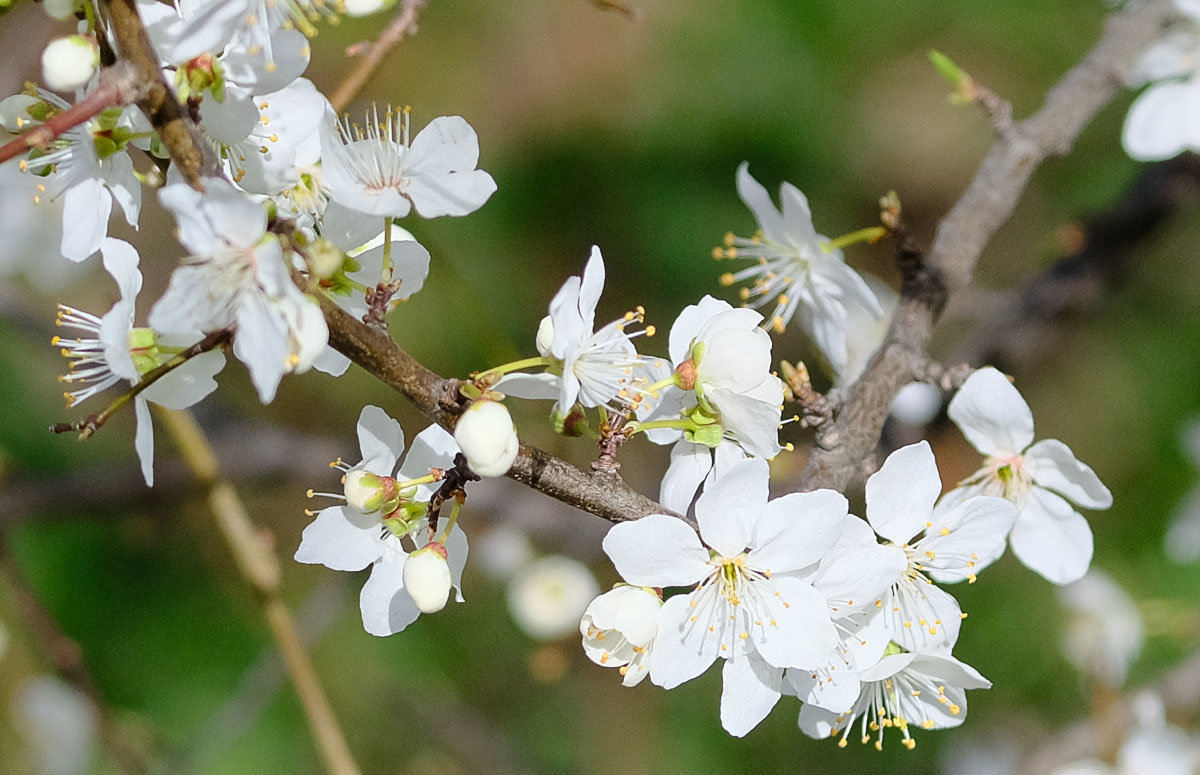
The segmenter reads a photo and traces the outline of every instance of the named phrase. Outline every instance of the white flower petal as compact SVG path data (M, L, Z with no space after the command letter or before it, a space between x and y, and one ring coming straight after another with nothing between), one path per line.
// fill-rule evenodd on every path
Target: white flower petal
M192 358L182 365L161 378L141 393L141 397L170 409L183 409L194 405L213 392L217 387L214 377L223 369L226 362L224 353L219 350L214 350Z
M1046 439L1036 443L1027 450L1024 457L1033 479L1038 485L1053 490L1079 505L1090 509L1106 509L1112 505L1112 495L1089 466L1076 459L1071 450L1062 441Z
M1164 160L1195 147L1200 140L1197 122L1200 118L1200 83L1191 81L1160 83L1150 87L1135 100L1128 113L1122 134L1122 145L1130 156L1139 161L1153 161Z
M140 397L135 397L135 412L137 425L135 436L135 449L139 458L142 473L148 487L153 485L153 463L154 443L153 428L151 414L146 400Z
M765 460L747 459L734 464L719 478L708 484L696 504L696 517L704 543L726 557L734 557L747 549L760 516L766 505L768 496L769 468Z
M418 213L425 218L444 216L463 216L478 210L498 188L491 175L483 170L470 170L434 176L412 178L407 188L407 193Z
M988 366L973 373L950 402L948 408L948 415L958 426L969 442L980 452L986 455L1000 457L1011 457L1021 452L1033 441L1034 429L1033 417L1027 404L1018 391L1001 372Z
M753 534L752 544L754 548L748 553L747 564L751 567L777 573L784 573L802 569L818 561L838 540L847 519L848 503L843 495L832 490L823 490L808 492L792 493L770 501L766 506Z
M1017 518L1017 509L1008 501L1000 497L982 496L967 500L957 507L936 517L934 525L917 546L927 559L923 564L929 576L942 583L958 582L980 572L1004 553L1005 541Z
M778 430L781 419L781 407L780 403L759 400L748 394L740 394L721 388L711 390L707 398L721 415L721 421L726 431L734 436L748 453L760 458L773 458L782 448L778 441Z
M750 653L740 658L726 660L722 673L723 685L720 708L722 726L730 734L736 737L743 737L759 724L769 714L781 696L783 669L770 667Z
M681 520L664 515L650 515L639 520L613 525L603 541L603 549L609 556L621 577L632 584L651 587L684 586L698 582L709 574L708 551L704 549L694 530Z
M926 440L898 449L889 455L880 469L866 481L867 519L879 535L896 544L905 544L924 528L932 513L935 502L941 490L941 482L932 450Z
M658 618L658 634L655 641L654 654L650 667L650 676L653 683L666 689L671 689L702 674L715 660L720 650L720 639L718 635L710 633L707 627L691 621L690 595L679 595L666 601L660 611Z
M86 178L67 190L63 200L63 229L60 250L63 256L75 262L83 261L96 252L107 234L108 224L113 199L100 179L94 178Z
M361 410L357 425L357 431L362 459L361 467L373 473L383 476L392 476L396 462L404 450L405 438L400 424L380 408L372 405L367 405Z
M826 663L839 641L829 616L828 605L824 597L808 583L794 577L778 576L766 581L755 582L755 586L763 589L761 604L765 603L771 618L760 628L750 630L750 639L757 653L769 664L780 667L816 668Z
M690 358L690 349L693 341L704 325L709 319L725 311L733 309L727 302L706 295L699 303L685 307L673 324L669 336L669 353L672 362L677 366Z
M767 191L748 171L748 162L743 162L738 168L736 177L737 189L740 197L754 215L765 237L776 242L787 242L788 232L782 215L776 207Z
M663 477L660 490L660 502L668 508L680 514L686 514L692 503L700 486L713 467L713 452L708 446L680 440L671 449L669 466Z
M1073 510L1065 500L1051 492L1035 486L1024 503L1010 537L1011 549L1021 562L1053 583L1066 584L1082 578L1088 570L1093 552L1093 538L1091 528L1084 517Z
M382 557L384 547L382 536L383 527L378 514L363 514L353 509L334 505L318 512L315 519L303 530L301 542L293 558L298 562L323 565L333 570L344 571L356 571L361 570Z
M369 579L364 585L360 594L360 610L365 630L372 635L384 637L401 631L418 618L420 611L403 587L403 571L407 554L392 547L387 547L383 558L374 564Z
M287 370L287 361L290 351L287 335L287 327L278 310L259 294L244 294L236 317L237 329L234 339L234 355L246 365L262 403L266 404L272 402L283 375Z
M495 390L510 396L523 399L544 400L555 399L559 397L561 377L547 372L535 373L537 374L513 373L504 375L495 386Z

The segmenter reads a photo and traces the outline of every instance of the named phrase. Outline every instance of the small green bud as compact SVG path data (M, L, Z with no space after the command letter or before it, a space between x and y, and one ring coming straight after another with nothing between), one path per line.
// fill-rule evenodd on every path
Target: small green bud
M315 276L322 279L327 279L332 277L343 267L344 253L328 239L319 236L308 247L306 255L310 272Z
M723 427L719 424L715 423L698 427L692 430L684 430L684 437L689 441L714 448L718 447L722 442L724 436Z

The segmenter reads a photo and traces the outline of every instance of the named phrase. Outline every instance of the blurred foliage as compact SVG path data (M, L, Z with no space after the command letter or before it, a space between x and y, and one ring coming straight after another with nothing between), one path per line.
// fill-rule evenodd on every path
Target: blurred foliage
M834 236L872 223L879 194L897 189L915 231L925 239L968 180L991 139L986 122L972 108L954 107L925 52L935 47L1026 113L1096 39L1106 9L1098 2L904 0L850 3L831 0L635 0L646 18L636 25L580 0L430 0L416 36L401 43L351 113L373 100L413 105L415 127L440 114L462 114L479 130L483 166L500 183L497 195L472 217L406 224L434 255L431 280L393 316L401 344L442 374L462 374L533 352L533 333L552 293L598 243L606 255L609 279L600 319L644 303L663 335L680 309L706 292L722 296L710 251L727 230L750 233L754 222L733 191L734 169L743 159L770 190L786 178L807 192L820 231ZM970 695L970 719L961 731L919 734L916 751L837 747L805 738L795 727L796 702L787 700L744 741L719 729L719 670L666 694L646 683L630 691L584 659L575 639L535 645L511 624L500 587L469 565L465 583L468 600L383 641L362 632L355 599L364 576L284 563L288 596L299 608L322 583L335 585L338 616L312 650L355 753L368 773L509 771L650 773L836 771L897 775L935 771L940 747L998 730L1045 731L1087 713L1087 688L1058 653L1061 611L1050 586L1007 556L973 585L953 588L970 615L955 653L994 681L995 689ZM257 610L194 492L172 491L104 507L52 497L58 480L136 471L127 416L84 445L44 433L47 424L70 417L53 393L60 362L49 346L50 299L18 289L26 317L0 324L0 391L10 399L0 438L3 485L49 492L41 512L3 515L14 556L63 629L76 640L122 724L152 739L173 773L320 772L298 705L287 687L259 697L242 676L271 649ZM1173 507L1197 477L1175 440L1180 420L1200 409L1200 319L1195 212L1183 212L1136 262L1131 276L1098 317L1066 323L1065 345L1015 375L1036 414L1039 436L1064 439L1114 489L1115 507L1089 516L1096 533L1096 561L1141 601L1174 600L1182 624L1154 632L1131 680L1150 680L1199 640L1195 621L1200 569L1167 564L1160 541ZM1100 115L1067 158L1047 162L979 266L979 285L1001 290L1039 271L1058 256L1055 227L1115 201L1138 167L1118 147L1126 96ZM352 457L354 420L363 403L376 402L401 418L411 439L422 423L384 388L355 370L337 382L317 373L285 379L276 404L260 408L239 366L228 367L205 415L229 428L262 418L292 431L329 435ZM305 524L303 490L330 486L327 470L257 482L245 494L288 558ZM316 37L309 77L328 93L352 64L342 50L378 34L386 17L346 20ZM599 534L591 515L548 510L560 527L533 532L542 550L572 552L591 563L603 585L616 580L595 543L564 549L565 533ZM471 515L519 522L546 505L511 486L494 502L470 503L462 524L474 538L482 531ZM43 41L62 30L26 4L4 17L0 45L19 36ZM638 444L623 452L629 480L652 493L666 453ZM969 473L977 460L952 428L934 436L946 481ZM148 304L179 254L167 241L143 240ZM95 274L60 295L86 309L103 310L116 292ZM25 641L0 662L0 691L8 692L37 659ZM851 264L895 281L886 246L851 250ZM263 707L228 728L215 715L231 697ZM551 438L547 428L537 440L585 465L591 448ZM812 358L801 334L778 339L777 357ZM167 233L171 224L147 206L143 234ZM0 735L0 761L20 761L11 730ZM516 413L524 429L545 418L540 405ZM778 461L779 488L800 461ZM9 606L3 624L21 641ZM163 437L160 466L174 458Z

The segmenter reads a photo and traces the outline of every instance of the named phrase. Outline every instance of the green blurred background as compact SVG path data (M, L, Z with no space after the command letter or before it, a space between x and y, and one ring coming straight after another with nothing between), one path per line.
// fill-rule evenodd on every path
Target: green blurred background
M351 112L373 101L413 105L414 128L439 115L462 114L479 132L483 160L500 189L483 209L467 218L404 222L434 256L428 285L393 316L399 342L441 374L458 375L533 353L533 333L551 295L597 243L606 255L608 282L599 320L641 303L664 335L679 310L707 292L731 298L709 253L728 229L747 235L755 226L734 190L734 170L743 159L772 192L786 178L808 194L819 230L832 236L873 224L879 195L897 189L913 229L925 242L990 145L990 129L975 109L952 106L925 52L936 47L1028 114L1051 84L1096 40L1106 8L1099 2L900 0L849 3L830 0L632 0L644 17L638 24L579 0L430 0L417 34L396 49ZM541 644L522 634L508 614L504 587L470 563L464 583L468 600L383 641L363 633L355 604L365 574L340 574L289 560L306 523L304 490L336 487L325 461L356 455L354 424L363 403L376 403L401 419L410 438L425 424L393 394L355 369L337 381L315 372L285 379L274 404L261 408L239 364L198 412L284 563L285 594L314 638L312 653L358 761L370 773L545 772L933 772L947 747L1001 732L1032 743L1088 711L1088 685L1060 656L1063 611L1052 587L1007 555L976 584L952 589L970 615L955 652L996 684L970 696L970 718L961 730L919 734L916 751L836 746L807 739L795 727L797 703L786 700L746 740L733 740L719 729L719 670L668 693L646 683L631 690L584 658L575 636ZM117 297L97 263L67 277L37 258L37 244L0 245L0 265L22 261L65 283L59 291L13 274L0 297L0 389L9 412L0 427L0 524L11 553L9 571L25 578L81 652L122 729L148 746L168 773L320 772L298 703L271 663L270 639L256 606L165 434L159 437L159 487L147 492L138 479L130 416L119 417L87 444L46 433L45 426L83 414L63 409L55 379L64 365L48 342L56 299L100 313ZM1155 612L1131 684L1150 680L1200 643L1200 568L1167 563L1161 541L1172 511L1198 477L1176 441L1180 422L1200 409L1200 293L1196 210L1183 208L1143 247L1121 287L1091 315L1063 321L1037 358L1007 365L1033 408L1040 437L1062 438L1115 492L1113 509L1088 515L1096 535L1096 562ZM1127 94L1100 115L1067 158L1047 162L979 265L978 292L951 309L936 348L949 353L989 298L1048 267L1061 253L1061 226L1116 202L1139 169L1119 148ZM527 532L541 553L567 554L589 564L603 588L617 579L598 547L606 524L502 481L475 490L461 522L473 541L499 523ZM22 680L48 666L22 628L10 583L0 597L0 619L11 641L0 667L0 771L29 772L8 708ZM64 30L26 2L0 18L6 95L33 77L41 45ZM352 65L342 50L378 35L388 16L380 15L321 29L307 76L328 94ZM147 190L142 225L143 315L178 257L167 221ZM593 448L552 437L541 403L515 412L525 435L586 466ZM639 442L622 451L627 479L654 495L667 451ZM952 427L931 431L947 483L968 474L978 460ZM886 246L848 250L851 264L897 283ZM814 356L800 334L777 337L776 356L794 361ZM781 492L804 461L800 451L773 466ZM663 335L644 348L665 352ZM98 756L95 772L116 771Z

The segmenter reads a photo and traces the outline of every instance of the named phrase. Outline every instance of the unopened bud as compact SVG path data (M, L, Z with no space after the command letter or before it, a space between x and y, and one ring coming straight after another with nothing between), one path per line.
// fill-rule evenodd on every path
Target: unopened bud
M406 590L420 611L424 613L433 613L441 610L447 603L452 582L451 572L448 565L446 548L443 544L432 542L408 556L403 569L403 583Z
M323 279L332 277L342 266L346 255L329 240L318 236L306 249L309 269L314 276Z
M551 354L551 349L554 336L554 329L551 317L547 315L540 321L535 342L538 352L544 357L549 357Z
M691 358L676 366L675 375L675 383L681 388L685 390L693 390L696 382L697 370L695 363Z
M459 447L466 457L470 468L477 474L487 477L503 476L510 468L518 453L519 443L509 412L503 404L489 400L477 400L468 407L456 426L454 436Z
M74 15L76 8L76 0L43 0L41 5L45 13L52 18L62 21L67 19Z
M378 12L394 5L395 0L345 0L344 6L346 14L353 17L363 16Z
M348 505L357 510L364 513L371 513L381 509L387 497L387 490L383 478L371 472L359 469L351 471L345 475L344 492Z
M58 91L73 91L83 87L94 74L99 63L99 49L95 41L82 35L71 35L51 41L44 50L42 57L43 80L49 88Z

